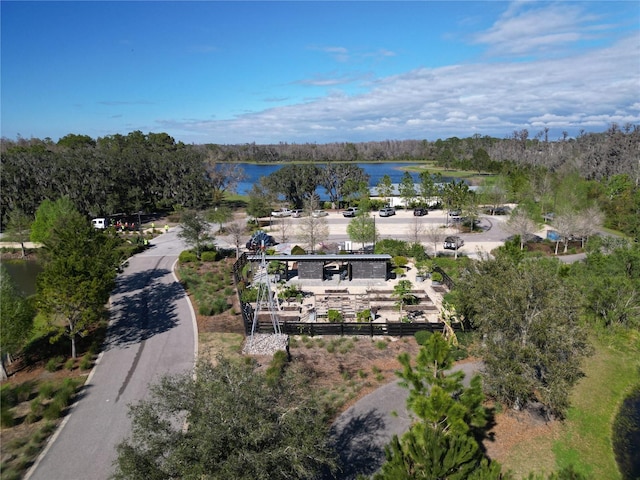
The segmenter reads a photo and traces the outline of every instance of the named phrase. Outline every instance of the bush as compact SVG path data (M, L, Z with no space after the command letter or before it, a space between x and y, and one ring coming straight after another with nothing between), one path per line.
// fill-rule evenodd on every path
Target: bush
M219 255L217 251L203 251L201 255L201 260L204 262L214 262L218 260L219 260Z
M375 345L377 349L383 350L387 348L388 347L388 343L386 341L382 340L378 341L377 341Z
M13 426L15 422L14 414L10 409L3 404L0 413L0 425L4 428L9 428Z
M257 301L258 291L258 289L254 287L251 287L244 289L241 294L241 300L246 303L249 303Z
M370 309L366 309L356 313L356 321L359 323L371 322L371 311Z
M64 364L64 368L67 370L73 370L75 366L75 359L71 358L69 358Z
M274 355L265 373L266 378L268 383L272 385L277 384L282 376L285 367L288 361L288 357L286 351L278 350Z
M388 254L393 257L400 256L407 256L408 252L408 246L406 241L399 240L393 239L384 239L377 242L375 248L375 254Z
M420 345L424 345L431 336L433 332L426 330L419 330L421 331L417 331L414 335L416 342Z
M332 323L338 323L343 321L344 319L342 314L339 310L329 309L327 313L328 321Z
M62 416L62 411L64 410L64 406L62 406L61 402L54 400L45 407L43 414L43 418L47 420L56 420Z
M306 253L306 252L303 248L298 245L296 245L292 248L291 253L291 255L305 255Z
M443 278L443 276L438 272L433 272L431 276L431 280L434 282L442 282Z
M48 382L41 384L38 390L39 394L39 397L43 399L49 399L53 397L55 393L55 387L52 383Z
M48 372L54 372L58 370L59 366L62 362L64 358L59 356L57 357L52 358L46 363L45 368Z
M88 353L82 357L82 358L79 364L79 368L82 370L89 370L92 366L92 356Z
M185 250L187 251L182 251L179 256L179 262L182 263L190 263L197 262L198 260L197 256L194 251Z
M220 297L214 298L212 310L215 314L220 314L226 311L230 306L227 302L226 298Z
M14 406L18 403L17 392L16 393L17 386L14 390L11 385L4 385L0 390L0 405L3 409L5 408L10 408Z

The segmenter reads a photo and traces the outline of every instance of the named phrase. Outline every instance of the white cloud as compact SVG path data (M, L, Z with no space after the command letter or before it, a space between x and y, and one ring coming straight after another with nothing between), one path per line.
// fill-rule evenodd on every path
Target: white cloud
M585 16L575 4L562 3L543 10L535 4L533 9L516 4L488 31L476 37L476 41L488 44L492 54L527 56L516 62L489 60L485 62L415 69L402 74L368 80L365 93L350 95L338 90L298 104L271 108L222 120L163 121L158 124L163 128L175 128L196 142L241 143L254 141L258 143L356 141L416 138L430 139L472 135L478 133L503 137L515 129L530 128L533 132L549 126L555 136L566 130L573 134L581 130L604 130L611 122L640 124L640 38L637 31L611 45L581 50L577 53L542 57L536 55L555 46L587 37L597 30L592 17ZM335 72L325 77L319 76L305 82L315 85L335 85L357 80L352 76L341 76ZM335 54L348 54L347 50L335 47Z

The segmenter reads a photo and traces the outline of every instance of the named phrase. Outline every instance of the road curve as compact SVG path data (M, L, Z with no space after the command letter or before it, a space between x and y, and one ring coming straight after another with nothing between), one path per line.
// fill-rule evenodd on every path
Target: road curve
M172 270L179 253L184 247L177 237L176 232L168 232L156 238L148 250L131 258L117 281L117 285L111 297L111 320L104 349L70 413L65 419L25 478L35 480L101 480L109 478L113 471L113 463L116 458L115 446L130 433L130 421L127 415L129 405L146 397L149 383L155 381L165 374L183 372L193 368L197 346L197 338L193 309L182 287L177 281Z
M389 444L394 435L401 435L409 429L412 420L406 406L406 400L408 396L408 389L400 386L397 380L379 388L360 400L338 417L331 429L331 440L339 456L340 469L335 478L342 480L354 480L360 475L370 476L379 470L385 460L384 447ZM468 386L473 375L479 372L482 366L481 362L466 362L453 367L452 372L461 370L465 372L464 385ZM334 478L329 474L325 474L325 479Z

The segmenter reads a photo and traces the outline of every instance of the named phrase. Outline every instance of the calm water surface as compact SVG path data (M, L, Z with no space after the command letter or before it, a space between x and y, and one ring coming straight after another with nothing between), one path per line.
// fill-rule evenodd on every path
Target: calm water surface
M36 293L36 277L43 269L41 265L35 260L2 260L2 266L6 268L16 287L24 294L28 296Z
M405 171L409 171L408 167L416 166L416 163L407 164L393 163L357 163L370 177L369 186L374 187L384 175L389 175L393 183L399 183ZM259 165L242 163L238 165L243 168L247 177L244 181L239 183L237 193L241 195L245 195L249 193L254 184L257 183L262 176L267 176L285 166L281 164L273 165ZM324 188L319 188L317 192L324 201L328 198ZM419 182L419 175L415 172L410 172L415 182ZM321 167L327 164L316 164Z

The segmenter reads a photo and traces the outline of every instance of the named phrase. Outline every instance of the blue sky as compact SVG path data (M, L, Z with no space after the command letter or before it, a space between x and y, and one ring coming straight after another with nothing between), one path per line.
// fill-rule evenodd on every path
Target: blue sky
M532 136L548 126L552 140L566 131L573 137L581 131L604 131L612 122L640 124L640 1L481 2L305 2L150 2L1 2L1 135L8 138L31 137L58 139L71 132L96 137L133 131L164 132L185 143L289 143L466 137L476 134L503 137L526 127Z

